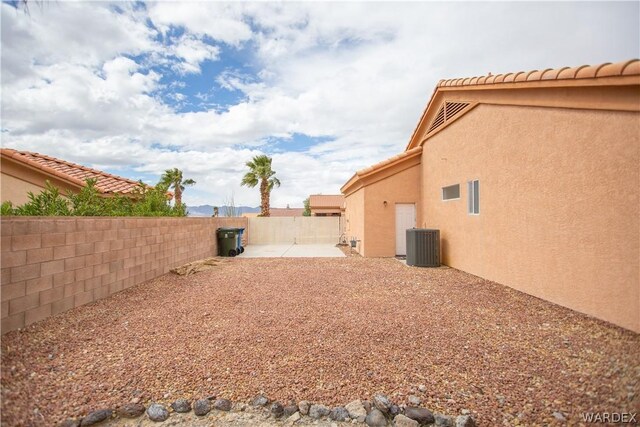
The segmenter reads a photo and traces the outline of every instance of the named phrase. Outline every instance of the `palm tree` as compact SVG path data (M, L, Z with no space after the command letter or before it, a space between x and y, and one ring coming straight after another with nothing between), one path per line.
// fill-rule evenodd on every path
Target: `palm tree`
M269 208L270 206L270 193L274 186L280 187L280 181L274 175L277 173L271 168L272 158L265 155L258 155L246 163L246 166L251 170L243 176L241 185L253 188L260 183L261 205L261 216L266 217L270 216Z
M160 180L160 184L168 187L173 189L175 198L175 205L178 209L182 204L182 194L186 186L190 186L197 183L192 179L187 179L183 180L183 176L182 171L176 168L172 168L165 171Z

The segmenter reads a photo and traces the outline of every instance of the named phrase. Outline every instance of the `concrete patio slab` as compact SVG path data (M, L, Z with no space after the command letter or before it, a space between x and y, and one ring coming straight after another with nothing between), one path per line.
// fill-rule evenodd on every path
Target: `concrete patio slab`
M331 257L345 257L344 253L333 244L272 244L270 245L250 245L245 248L245 252L238 256L242 258L282 257L318 257L322 258Z

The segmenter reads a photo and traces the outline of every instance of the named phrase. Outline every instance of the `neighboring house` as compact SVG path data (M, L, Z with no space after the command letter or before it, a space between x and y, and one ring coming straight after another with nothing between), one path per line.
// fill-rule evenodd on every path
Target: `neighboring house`
M346 198L347 234L360 240L357 249L364 256L385 257L405 253L405 229L413 227L440 229L442 260L445 264L640 332L640 60L609 64L545 70L439 81L404 153L356 173L341 189Z
M97 179L96 188L102 196L109 197L115 194L130 195L139 186L138 182L52 157L37 153L3 148L1 152L1 162L0 166L1 180L1 202L10 201L15 205L22 205L28 201L28 192L39 193L45 188L46 180L61 190L61 194L65 195L69 192L78 192L85 184L85 179Z
M310 195L309 199L309 203L311 214L311 216L341 216L344 211L344 197L341 193L340 195Z

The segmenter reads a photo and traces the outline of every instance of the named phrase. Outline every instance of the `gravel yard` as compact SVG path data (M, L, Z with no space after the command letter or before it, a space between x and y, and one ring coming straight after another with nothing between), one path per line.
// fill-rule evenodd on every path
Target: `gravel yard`
M2 336L2 425L47 425L103 407L115 407L138 396L144 404L154 401L168 404L180 396L191 399L212 395L246 402L260 392L282 402L304 399L336 406L383 391L397 403L405 403L409 395L416 394L430 410L456 415L465 408L471 411L480 426L554 424L553 412L562 412L572 425L580 422L582 411L637 412L640 408L640 335L619 328L454 269L419 269L406 267L395 259L344 258L301 259L232 259L211 270L185 277L168 274L105 299Z

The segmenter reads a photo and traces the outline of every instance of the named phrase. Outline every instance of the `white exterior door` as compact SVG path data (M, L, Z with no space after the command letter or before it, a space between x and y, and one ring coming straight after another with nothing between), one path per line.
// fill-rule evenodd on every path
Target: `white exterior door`
M416 221L415 204L396 204L395 228L396 232L396 255L406 256L406 230L416 226Z

